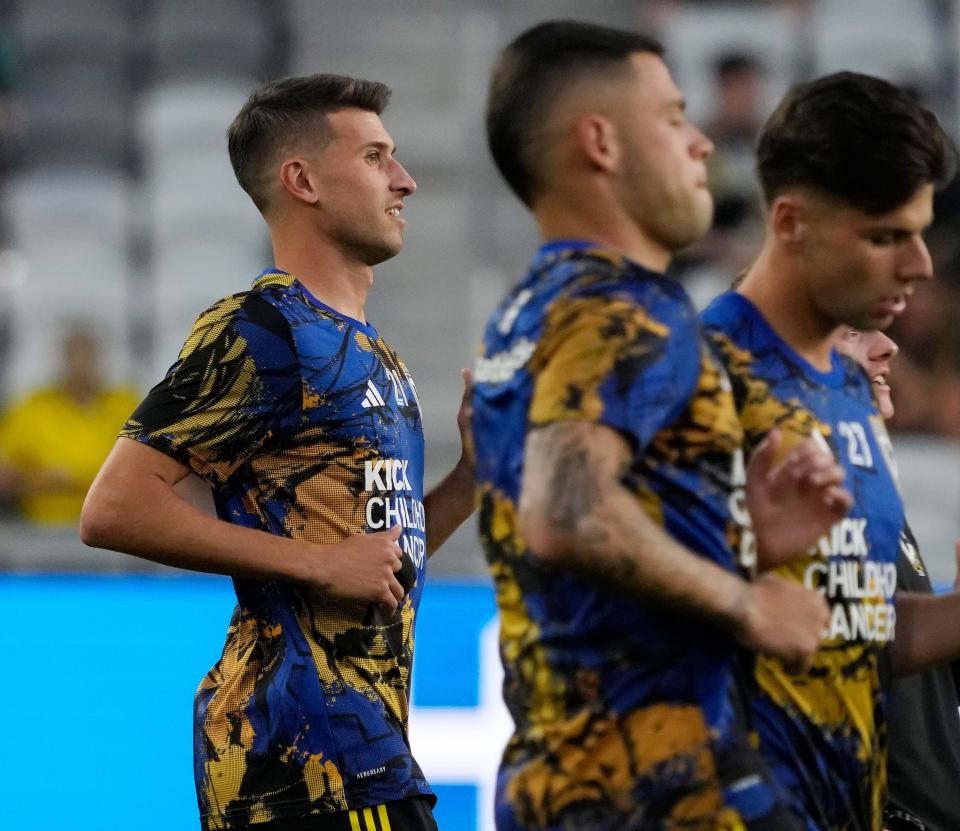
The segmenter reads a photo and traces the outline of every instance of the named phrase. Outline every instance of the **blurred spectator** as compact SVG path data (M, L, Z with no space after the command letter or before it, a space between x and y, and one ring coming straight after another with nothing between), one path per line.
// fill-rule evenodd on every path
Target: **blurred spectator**
M716 147L708 163L710 186L716 202L712 229L703 240L684 254L678 264L679 273L698 305L703 305L715 295L729 287L730 280L747 267L762 238L762 219L758 187L754 170L754 143L765 116L764 97L765 70L757 58L747 53L735 52L721 55L714 64L714 112L703 128Z
M749 264L747 260L760 238L762 221L759 194L754 168L754 145L764 119L764 69L757 59L747 53L730 53L720 57L714 65L715 99L714 115L705 126L705 131L714 143L716 149L709 161L710 186L716 202L712 234L704 245L713 247L712 255L731 262L739 270Z
M84 497L97 471L113 445L120 428L138 403L139 398L132 389L107 387L102 373L100 349L94 329L83 324L71 324L63 336L60 374L55 383L30 393L10 408L0 420L0 489L22 518L44 525L70 525L78 520Z

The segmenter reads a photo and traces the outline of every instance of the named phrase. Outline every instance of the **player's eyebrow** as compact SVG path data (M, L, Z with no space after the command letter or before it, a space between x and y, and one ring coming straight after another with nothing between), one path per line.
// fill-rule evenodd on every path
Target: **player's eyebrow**
M680 113L686 113L687 103L685 98L681 96L669 99L665 104L665 109L672 112L676 111Z
M395 156L397 152L397 146L380 140L376 140L367 143L364 147L366 149L374 148L388 152L390 155Z

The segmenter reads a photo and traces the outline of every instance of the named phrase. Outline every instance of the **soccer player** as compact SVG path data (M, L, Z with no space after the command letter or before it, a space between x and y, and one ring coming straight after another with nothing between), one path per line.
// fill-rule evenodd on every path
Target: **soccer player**
M404 200L416 189L379 117L391 93L384 84L329 74L276 80L254 91L228 130L229 154L239 182L263 214L272 238L276 265L258 276L251 290L226 297L201 314L176 362L130 418L86 499L81 532L84 542L189 569L232 575L238 599L221 658L201 683L195 700L195 774L203 829L252 828L274 831L371 828L436 829L431 810L435 799L409 749L407 722L415 621L427 558L473 510L473 463L468 451L439 487L423 497L423 437L416 390L407 368L363 314L375 266L402 250ZM181 499L173 487L192 471L211 485L219 518L207 517ZM466 403L458 420L468 429Z
M728 382L700 336L696 313L680 286L662 275L673 253L705 233L712 213L704 166L713 146L684 116L684 106L655 41L637 34L574 22L548 22L521 34L499 55L488 98L487 131L492 154L506 181L534 215L544 242L524 279L502 302L489 323L475 373L474 426L481 505L481 536L497 588L507 703L516 727L500 768L496 808L498 829L794 829L748 736L742 686L749 673L749 650L760 650L801 666L816 647L827 608L817 594L781 579L746 580L759 545L767 555L790 546L777 533L796 534L810 545L848 506L835 463L812 445L795 451L793 468L755 464L750 477L750 505L758 524L755 540L745 505L742 437Z
M802 558L780 567L778 573L823 593L832 608L824 640L810 669L798 673L774 656L759 656L755 673L762 691L753 707L762 748L808 828L874 831L881 827L885 777L885 646L894 672L908 674L954 656L956 636L943 631L943 623L957 620L958 598L897 594L896 564L904 522L883 422L873 403L871 383L857 364L833 350L837 326L882 330L902 312L917 283L932 277L931 262L922 235L931 220L934 186L952 176L955 153L934 116L902 90L882 80L853 73L839 73L794 87L765 125L758 144L758 170L767 209L766 236L761 251L735 291L720 296L703 314L706 330L726 363L749 450L775 427L782 434L784 447L813 435L844 465L854 503L849 513Z
M951 666L942 666L895 680L890 691L888 735L889 752L887 801L884 811L884 827L890 831L951 831L960 827L960 793L955 785L960 781L960 703ZM878 410L886 421L894 415L894 407L887 379L891 362L899 348L886 334L878 330L861 331L844 327L837 343L838 350L852 357L863 367L871 381ZM932 594L932 588L925 564L909 527L905 525L897 560L897 589Z

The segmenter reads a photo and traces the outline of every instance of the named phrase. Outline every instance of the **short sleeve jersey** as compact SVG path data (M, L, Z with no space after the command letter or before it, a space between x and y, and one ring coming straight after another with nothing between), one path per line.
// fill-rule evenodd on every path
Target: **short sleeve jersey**
M784 435L784 451L808 435L821 440L845 470L845 486L854 496L853 508L810 550L779 570L782 575L823 592L830 606L830 623L810 671L792 675L775 658L758 658L756 674L761 690L755 709L762 747L782 784L788 787L798 808L820 828L868 830L880 829L886 763L885 693L881 677L883 647L894 637L896 565L904 518L885 426L874 405L870 380L854 360L834 352L830 371L818 371L782 341L751 302L732 291L715 300L703 314L704 330L726 362L749 451L775 426Z
M225 298L200 315L176 363L131 416L122 433L176 458L210 483L221 520L312 543L336 543L348 536L402 525L400 544L417 566L418 579L393 618L384 617L375 606L343 601L294 583L235 578L237 602L221 658L201 683L195 701L195 775L204 829L239 828L276 818L354 809L413 795L433 796L409 749L406 727L415 620L426 567L421 415L413 382L403 363L371 326L340 315L311 296L291 274L268 270L248 292Z
M695 309L678 283L587 242L557 241L542 247L524 280L504 299L488 324L475 372L474 429L479 481L481 538L495 583L501 623L501 652L505 669L504 696L516 726L500 770L497 815L499 829L588 827L597 829L633 827L639 815L660 827L718 827L722 817L732 827L769 809L773 799L764 778L748 768L737 681L743 659L734 643L712 626L565 571L551 569L529 551L516 519L527 431L570 420L604 425L624 436L633 450L626 485L644 511L683 544L727 570L738 571L738 551L748 563L753 557L752 536L743 506L742 436L728 382L700 336ZM734 756L743 762L742 776L732 773L727 761ZM573 490L586 485L573 478L556 486Z

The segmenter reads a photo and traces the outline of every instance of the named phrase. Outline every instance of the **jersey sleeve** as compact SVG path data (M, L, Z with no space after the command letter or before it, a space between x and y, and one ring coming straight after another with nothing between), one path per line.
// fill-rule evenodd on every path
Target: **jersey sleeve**
M700 344L696 318L681 314L671 322L655 319L629 292L562 297L553 303L530 367L534 382L529 421L532 428L570 419L606 425L626 436L637 450L645 448L659 430L675 421L692 396L700 369Z
M277 434L298 427L302 411L302 391L294 345L288 322L275 307L257 294L239 294L224 299L199 316L177 360L164 379L152 389L127 422L120 435L145 443L190 467L197 475L214 485L222 484Z

